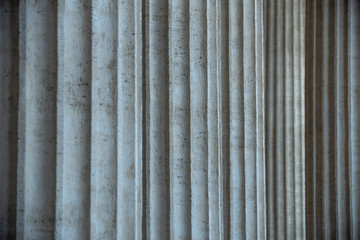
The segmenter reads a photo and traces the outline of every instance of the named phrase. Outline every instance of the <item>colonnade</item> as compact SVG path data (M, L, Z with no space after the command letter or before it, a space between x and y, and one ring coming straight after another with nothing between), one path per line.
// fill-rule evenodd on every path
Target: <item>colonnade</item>
M149 0L119 1L110 0L12 1L0 2L0 65L1 69L0 128L0 238L11 239L290 239L358 239L360 234L360 112L360 18L360 3L355 0L280 0L268 1L238 0L220 1Z

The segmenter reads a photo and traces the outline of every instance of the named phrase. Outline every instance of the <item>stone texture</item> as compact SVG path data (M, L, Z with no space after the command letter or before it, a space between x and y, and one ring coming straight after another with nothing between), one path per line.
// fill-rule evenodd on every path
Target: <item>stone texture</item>
M276 0L272 1L234 0L143 0L125 1L103 0L58 1L36 0L2 0L0 4L0 125L0 239L306 239L360 239L359 151L360 147L359 52L360 3L356 0Z
M304 84L305 80L304 57L305 50L304 46L305 40L305 0L285 1L280 1L268 1L266 8L266 33L265 44L266 48L265 77L266 85L265 98L267 102L265 106L266 122L266 138L265 151L267 164L266 169L267 193L267 233L269 239L303 239L305 232L305 201L304 186L305 182L304 159L304 114L303 110L304 100Z
M306 127L307 131L306 138L306 190L307 194L306 205L307 238L319 238L358 239L360 234L359 213L359 140L359 63L359 28L360 2L355 0L343 1L328 1L309 1L307 9L307 34L306 79Z

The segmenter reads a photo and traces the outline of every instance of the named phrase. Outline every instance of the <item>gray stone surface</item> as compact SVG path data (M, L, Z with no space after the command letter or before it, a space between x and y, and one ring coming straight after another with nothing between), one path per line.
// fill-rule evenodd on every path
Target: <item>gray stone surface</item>
M22 0L18 1L2 0L0 7L0 239L309 239L359 239L360 230L360 144L360 83L359 79L360 5L357 0L276 0L272 1L234 0L136 0L132 1L96 0Z

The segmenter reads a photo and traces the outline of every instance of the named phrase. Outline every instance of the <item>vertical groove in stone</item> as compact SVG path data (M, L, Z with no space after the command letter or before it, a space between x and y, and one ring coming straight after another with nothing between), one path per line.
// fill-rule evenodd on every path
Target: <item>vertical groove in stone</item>
M229 164L230 176L230 235L232 239L236 239L245 237L245 195L244 140L244 83L243 78L244 74L243 61L244 57L243 52L243 4L239 1L234 0L229 2L229 98L230 114L229 118L230 124L230 160Z
M266 114L266 138L265 153L267 163L266 165L267 185L266 183L267 193L266 197L267 201L267 237L270 239L276 239L276 220L277 222L275 203L276 205L276 193L275 191L276 187L275 183L276 153L276 123L275 119L276 117L275 111L276 97L276 72L275 68L276 52L275 40L276 38L276 5L274 1L269 1L266 6L267 7L266 14L267 19L266 22L266 41L265 45L266 49L266 54L265 87L265 98L267 103L265 108Z
M209 208L208 212L209 222L209 239L219 239L220 237L219 200L219 167L218 160L219 162L218 153L218 119L217 80L217 62L216 33L216 22L217 18L216 11L216 0L208 0L206 9L207 15L207 89L207 121L208 143L208 190Z
M143 215L143 239L149 239L150 237L150 177L150 86L149 82L150 76L150 62L149 60L150 56L149 17L150 19L149 8L150 0L146 0L142 2L144 6L143 9L143 32L143 56L144 54L143 63L143 76L144 74L143 83L143 128L144 126L143 134L144 132L143 141L143 164L144 168L143 173L143 178L145 182L143 185L144 189L143 194L144 208Z
M136 176L136 151L135 147L136 131L136 123L135 119L136 111L135 105L136 91L135 66L135 7L134 2L122 1L118 3L118 53L117 57L118 61L117 88L118 94L117 110L118 114L117 121L117 169L117 176L118 180L117 185L118 189L117 194L117 239L131 239L135 238L135 226Z
M350 226L349 209L350 205L349 186L349 181L348 177L349 169L349 141L348 137L349 131L348 104L347 98L348 92L348 80L344 80L348 78L348 71L346 67L347 63L347 34L347 16L346 12L348 7L346 2L337 0L335 4L336 9L335 16L335 36L336 34L335 43L335 61L335 75L336 117L336 132L335 134L336 142L336 210L337 214L336 219L336 235L338 239L350 239L350 233L348 227Z
M17 176L18 146L18 111L19 83L18 79L19 69L19 1L11 1L7 0L2 2L0 10L0 29L1 33L0 38L0 79L2 80L0 84L0 127L0 180L1 184L0 193L0 239L16 239L16 220Z
M336 201L335 184L335 159L334 122L334 79L334 28L333 30L334 22L334 1L324 0L323 11L323 40L322 44L323 48L322 79L323 88L322 86L323 96L322 102L323 120L323 165L323 200L324 236L327 240L332 236L336 236L336 210L334 202Z
M331 87L330 82L330 77L329 70L332 68L328 65L332 62L329 61L329 53L328 49L330 48L329 37L330 36L328 24L329 22L329 16L330 12L329 7L329 0L322 0L322 9L323 13L321 21L322 27L321 25L322 43L319 47L323 47L322 54L321 70L322 78L316 80L321 83L322 87L321 92L321 106L320 110L322 114L322 128L323 130L320 137L323 146L322 153L322 174L321 178L322 192L319 194L323 195L323 205L322 209L323 223L324 235L322 236L326 239L329 239L331 230L336 230L336 228L331 228L330 213L330 204L329 206L330 194L329 178L330 170L330 154L329 134L330 128L329 99L329 95Z
M10 182L10 164L11 160L10 155L10 142L8 139L8 134L10 131L10 124L9 120L11 113L10 114L11 109L7 100L8 98L12 97L12 92L9 86L11 81L13 68L11 68L12 56L11 52L13 47L11 43L12 34L11 23L11 5L10 1L3 1L0 10L0 20L1 18L0 27L1 32L0 39L0 52L2 53L0 56L0 78L2 81L0 84L0 112L2 113L0 116L0 134L0 164L3 168L0 168L0 181L3 185L0 189L0 232L0 238L4 239L9 238L9 225L8 221L9 213L9 191L11 187Z
M150 128L149 132L150 152L149 166L150 170L149 188L149 193L150 197L149 202L150 220L149 224L150 230L150 239L169 239L170 235L169 200L169 132L168 128L169 108L168 102L169 98L169 87L168 50L168 2L164 0L153 0L149 2L149 68L150 118Z
M117 6L111 1L104 2L96 1L92 1L92 63L91 102L91 239L116 239L116 210L117 168L116 121L116 91L117 65Z
M18 149L25 149L26 145L25 146L26 114L26 83L26 29L26 25L27 21L26 16L26 1L19 1L19 99L18 132ZM25 197L25 178L24 174L25 162L25 157L26 155L24 150L18 152L17 184L18 191L17 194L17 198L16 227L17 231L16 238L20 239L24 239L24 220L25 212L24 214L25 203L24 205Z
M206 12L206 0L190 1L190 24L189 28L190 32L189 40L190 52L190 106L191 150L191 216L192 238L197 239L205 239L209 238L208 203L208 154L207 105L207 57L206 53L207 41L207 30L206 25L207 21Z
M315 13L314 3L307 2L306 7L306 27L305 52L306 50L305 59L306 64L305 81L305 100L305 129L307 129L305 136L305 153L304 151L305 159L305 182L307 187L305 192L306 196L305 206L306 212L306 219L305 217L306 225L306 239L308 239L313 235L314 231L314 224L312 216L313 208L313 199L312 195L313 189L313 174L312 170L313 154L313 142L314 126L312 125L313 113L313 91L311 91L313 83L309 80L313 74L313 64L311 60L314 56L314 33L312 24L314 20L314 11Z
M300 93L301 91L301 125L301 192L302 196L301 211L302 231L300 231L302 239L306 238L306 184L305 175L306 177L305 166L306 155L305 146L306 148L305 141L306 117L305 112L306 107L305 106L306 102L305 97L305 78L306 74L305 70L306 42L305 32L306 26L306 0L300 0L300 66L300 74L301 88Z
M141 239L146 236L142 226L144 217L144 191L146 190L143 185L145 180L143 177L143 172L145 168L143 160L145 154L143 151L145 144L143 143L144 131L144 123L143 125L144 115L143 109L144 105L143 101L145 87L144 84L145 79L144 68L145 68L143 63L145 59L143 51L143 41L144 37L143 30L144 24L143 26L144 10L143 12L144 4L142 0L135 0L134 14L135 22L135 86L135 239Z
M230 139L229 120L229 46L229 25L228 27L229 19L228 15L229 3L220 0L216 0L217 16L216 42L217 60L217 77L218 123L218 138L219 170L219 176L220 180L219 189L219 200L220 208L219 212L220 216L220 239L230 239L230 170L230 147L229 143Z
M285 142L285 101L285 57L283 49L284 49L284 37L285 23L284 14L285 5L284 0L278 0L276 3L275 17L276 16L276 34L275 44L276 54L275 58L276 74L276 90L275 107L276 105L275 119L276 125L275 129L276 147L275 151L276 163L275 174L276 178L275 181L276 205L275 205L277 221L276 222L276 237L279 239L285 239L286 235L286 220L285 215L286 211L285 192Z
M324 59L322 58L324 48L322 48L323 42L323 10L322 12L323 4L322 0L315 0L315 20L314 29L316 38L314 40L314 52L315 56L314 69L313 75L314 79L313 87L314 95L314 110L313 123L315 128L314 135L314 154L313 159L314 179L314 190L313 194L314 198L314 233L316 238L323 239L324 235L323 226L324 222L323 215L323 188L324 186L322 181L323 177L323 144L322 135L324 130L323 127L323 117L322 101L323 97L322 84L322 78L323 76L322 67Z
M316 217L318 216L317 210L318 196L317 191L318 187L317 182L318 182L316 173L316 169L320 169L317 166L318 153L319 149L316 138L317 132L317 127L315 123L318 118L316 112L319 108L316 106L317 98L317 84L316 86L317 81L313 81L311 84L312 94L312 113L311 111L312 117L312 127L311 125L313 135L312 136L312 141L313 147L311 159L311 166L312 172L308 173L312 175L312 183L311 181L312 189L311 195L312 199L311 216L313 225L312 229L313 231L312 236L321 238L321 236L317 236L318 230L319 222L321 219L320 215L318 220ZM312 62L312 73L311 77L316 80L317 68L318 58L315 58L320 54L317 54L318 48L319 50L317 40L315 36L317 35L318 15L315 9L316 9L318 1L315 0L313 6L314 10L313 17L313 24L312 28L313 36L312 42L313 46L312 52L313 51L312 57L316 60Z
M285 90L284 95L285 93L285 185L286 217L286 239L295 239L295 213L294 209L295 205L294 192L294 113L293 103L294 101L294 89L293 56L293 0L286 0L285 3L285 49L284 47L285 55Z
M316 140L317 130L315 123L317 119L316 112L318 109L316 105L316 80L315 82L317 71L317 64L319 60L317 52L319 49L316 38L317 34L316 29L317 31L318 18L316 10L318 1L313 1L310 5L310 2L307 7L307 30L306 55L306 94L307 107L306 111L307 117L306 117L308 133L306 137L306 155L307 191L306 193L307 197L306 201L307 217L306 219L307 223L307 231L306 238L314 238L318 232L319 220L316 219L317 213L317 199L318 195L317 190L317 181L316 174L318 158L317 153L319 148ZM320 215L318 219L322 219Z
M75 238L90 238L90 148L91 116L90 117L91 96L91 2L84 0L75 2L69 1L59 2L59 20L64 22L59 23L58 27L63 29L58 31L58 60L60 66L58 70L58 100L59 106L57 110L58 121L58 134L57 157L58 192L57 205L57 219L61 219L61 228L56 230L62 232L57 235L62 239Z
M351 158L350 177L351 181L350 184L351 208L352 239L360 239L360 161L360 83L359 79L360 73L360 2L356 0L350 0L348 13L349 19L349 44L348 61L349 73L349 92L348 92L350 100L350 126L350 160Z
M189 58L189 1L185 0L172 0L170 7L170 39L169 43L170 55L170 87L169 100L170 112L169 116L170 120L170 169L171 213L171 239L187 239L191 238L191 221L189 221L191 212L190 159L190 101Z
M63 240L63 196L63 187L64 183L63 179L63 171L64 155L63 151L65 142L64 139L64 85L63 81L64 77L64 47L65 43L64 39L65 35L64 33L65 1L59 1L57 8L57 94L56 119L57 123L56 130L56 144L57 142L56 151L56 212L55 235L55 240Z
M22 11L20 18L21 30L25 34L21 34L20 45L21 54L20 59L20 121L19 128L21 132L19 148L19 199L18 212L22 212L18 216L19 239L35 238L40 239L53 238L55 227L55 187L56 181L55 177L56 165L56 75L57 68L56 49L56 5L52 2L46 2L40 5L33 1L20 2Z

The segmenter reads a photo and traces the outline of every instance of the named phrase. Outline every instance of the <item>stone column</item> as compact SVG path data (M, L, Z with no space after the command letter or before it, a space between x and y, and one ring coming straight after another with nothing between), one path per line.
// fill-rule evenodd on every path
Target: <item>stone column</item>
M1 131L1 150L5 185L1 189L1 217L7 221L1 222L1 237L11 236L20 239L236 239L263 239L267 236L265 160L265 98L263 1L180 0L114 1L110 0L50 1L21 0L19 7L6 0L1 15L1 30L11 35L0 35L6 51L0 60L5 73L1 93L1 109L7 109L1 119L6 129ZM14 96L14 101L6 102Z
M265 66L266 104L265 108L266 114L266 143L267 205L267 236L271 239L303 239L305 235L305 194L304 190L305 176L304 166L305 160L304 152L305 147L304 136L304 113L303 106L305 102L304 96L305 70L304 66L305 46L305 0L281 0L277 1L268 1L266 8L266 57Z
M56 214L56 237L60 239L73 238L90 238L91 206L94 203L91 198L91 158L97 158L91 153L92 147L91 136L93 132L91 121L93 115L92 102L97 100L92 98L92 90L93 85L92 76L92 32L93 28L92 21L92 5L90 1L58 1L57 16L57 75L53 76L57 84L56 92L57 96L56 113L57 137L56 144L57 154L56 163L57 167ZM27 6L27 0L23 5ZM98 116L95 110L95 118Z
M122 196L126 195L126 188L129 184L133 193L134 181L130 178L130 183L123 181L121 186L117 181L118 165L124 165L124 171L119 171L119 174L125 175L124 172L131 168L128 165L134 164L133 150L134 148L134 131L133 126L135 122L129 112L125 112L122 108L117 109L118 101L123 100L116 98L118 91L122 92L122 86L117 86L117 79L122 77L124 67L118 59L117 49L118 43L117 39L118 29L117 24L119 20L117 11L118 7L114 1L93 1L91 6L92 10L92 29L91 50L92 54L91 75L91 140L90 185L91 189L90 198L91 202L90 207L90 221L91 237L98 239L115 239L117 234L116 227L127 230L123 236L129 238L128 232L133 233L131 226L133 222L128 219L128 216L134 217L134 193L128 197L133 201L131 206L123 204L121 208L117 208L117 191ZM125 136L121 130L116 131L118 124L118 115L122 116L123 126L127 126L129 130ZM126 106L133 112L134 108L129 101L119 106ZM130 65L133 54L129 54L129 58L122 58ZM127 137L132 138L132 142L128 140L128 144L121 144ZM130 224L117 226L117 222L127 222ZM127 89L130 96L133 96L133 88ZM131 118L131 124L127 123L127 118ZM117 210L122 213L118 218ZM120 56L122 53L122 49L118 50ZM130 213L123 211L125 207ZM132 26L130 20L128 26ZM127 159L125 164L123 159Z
M263 32L262 5L260 1L256 2L250 1L230 1L229 6L229 101L230 113L229 117L230 123L229 129L230 135L230 223L230 236L235 239L237 238L262 239L265 235L265 175L263 122L264 122L263 106L264 102L263 81Z
M307 201L307 238L322 238L327 239L335 236L340 239L358 239L360 234L359 211L360 202L359 181L360 146L359 135L360 124L359 111L360 107L359 94L359 50L360 4L357 0L341 1L309 1L307 9L307 26L306 91L306 169L307 177L306 181Z
M56 218L56 206L57 166L61 166L57 161L57 153L59 149L57 145L57 82L58 65L57 52L57 8L54 2L47 1L40 4L35 1L20 1L19 18L19 97L18 144L17 181L17 235L17 239L45 239L54 237ZM82 165L81 158L75 164ZM76 183L68 187L76 187ZM73 142L73 137L67 140ZM80 215L81 209L76 209ZM79 192L79 196L85 196ZM76 204L77 200L72 203Z

